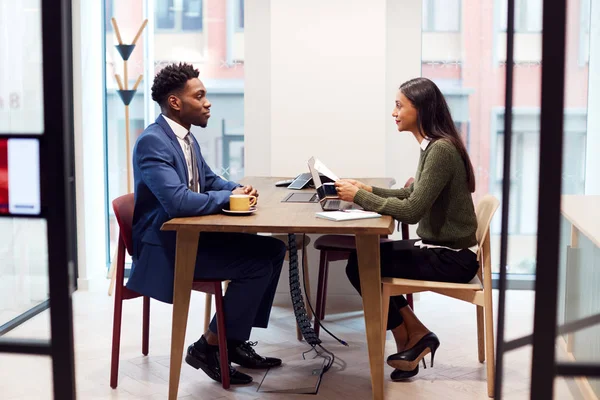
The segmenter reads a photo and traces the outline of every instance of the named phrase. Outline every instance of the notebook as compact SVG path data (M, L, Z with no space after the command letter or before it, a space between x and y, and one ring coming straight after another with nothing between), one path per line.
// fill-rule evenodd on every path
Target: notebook
M375 218L381 217L381 215L377 213L373 212L358 210L348 210L344 211L339 211L317 212L315 217L335 221L344 221L364 219Z

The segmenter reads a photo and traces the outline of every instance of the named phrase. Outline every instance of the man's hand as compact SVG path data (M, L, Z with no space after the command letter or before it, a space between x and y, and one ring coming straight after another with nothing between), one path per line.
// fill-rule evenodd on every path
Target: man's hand
M355 196L359 189L360 188L345 180L340 180L335 182L336 190L340 199L346 201L353 202Z
M352 179L342 179L339 181L347 182L359 188L372 193L373 189L372 190L372 186L367 185L359 181Z
M247 186L237 188L232 191L233 194L241 194L255 196L258 198L259 195L257 189L254 188L250 185L245 185Z

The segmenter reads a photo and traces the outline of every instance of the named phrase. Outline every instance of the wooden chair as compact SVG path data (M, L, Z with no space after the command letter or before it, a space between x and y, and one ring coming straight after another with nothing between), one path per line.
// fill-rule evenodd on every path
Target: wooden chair
M481 267L473 280L466 284L427 281L393 278L383 278L382 304L383 308L383 327L387 325L390 297L395 295L430 291L468 302L476 305L478 344L478 352L479 360L482 364L487 358L487 376L488 396L493 398L494 388L494 339L492 289L492 277L490 253L490 234L489 229L492 218L499 205L499 201L493 196L488 194L481 199L476 208L477 221L478 225L476 235L479 246L477 256ZM382 333L385 337L385 329Z
M131 255L133 251L132 227L134 204L134 194L128 194L113 200L113 207L119 227L119 234L117 254L117 260L115 264L116 279L112 345L110 386L116 389L118 382L118 374L122 313L123 300L136 298L142 295L127 288L124 283L125 257L125 250ZM221 286L222 280L194 280L193 290L214 294L216 298L217 320L219 345L220 363L222 374L222 386L227 390L230 386L230 380L225 325L223 301ZM142 352L143 356L149 354L149 335L150 297L143 296Z
M306 282L305 291L307 297L310 298L310 280L308 266L308 256L307 254L303 257L303 262L302 267ZM208 328L210 321L212 302L212 295L207 293L205 300L205 319L204 323L206 332ZM305 252L307 247L311 240L309 236L304 236L305 240L302 243L302 235L296 235L296 246L299 251ZM273 237L284 242L288 250L286 253L285 260L289 261L288 235L273 235ZM296 325L297 340L302 340L302 334L298 325ZM312 320L312 311L306 304L308 318ZM228 280L225 284L225 291L228 284ZM301 281L303 278L301 275Z
M317 293L317 302L315 312L319 318L315 320L315 332L318 337L320 330L319 320L322 321L325 317L325 311L329 270L329 266L330 262L348 260L352 251L356 250L355 236L339 235L330 234L319 237L315 242L314 247L320 251L320 260ZM403 223L401 226L402 240L409 240L409 232L408 225ZM414 307L412 294L407 294L407 302L414 311ZM411 178L405 184L405 188L410 186L415 179ZM382 237L382 241L390 240Z

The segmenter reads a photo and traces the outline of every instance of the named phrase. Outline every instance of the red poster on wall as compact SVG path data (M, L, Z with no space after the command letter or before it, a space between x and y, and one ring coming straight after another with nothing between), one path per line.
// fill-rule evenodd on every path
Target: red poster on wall
M0 214L7 214L9 210L8 183L8 141L5 139L0 139Z

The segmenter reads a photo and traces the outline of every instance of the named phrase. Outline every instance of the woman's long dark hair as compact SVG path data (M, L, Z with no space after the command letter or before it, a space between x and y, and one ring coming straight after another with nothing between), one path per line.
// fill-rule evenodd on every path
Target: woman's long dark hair
M469 189L472 193L475 191L475 181L474 170L465 146L452 119L450 111L446 101L443 95L435 83L426 78L419 77L408 81L402 84L399 89L405 97L409 99L417 111L417 122L419 130L422 136L430 139L433 141L443 139L447 140L453 144L459 152L463 160L467 176L467 181Z

